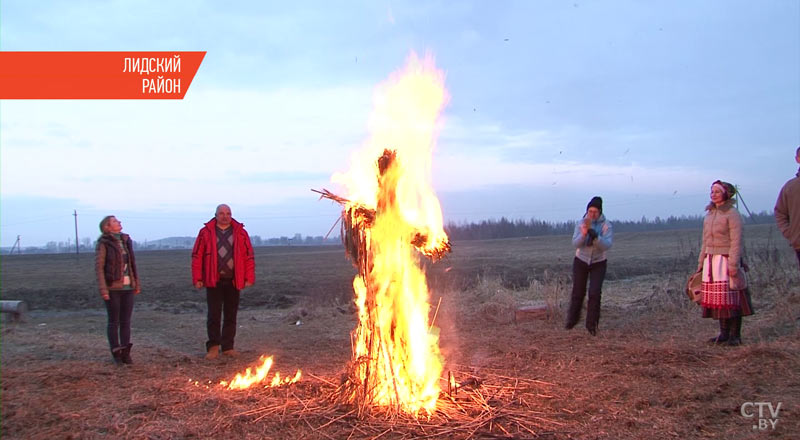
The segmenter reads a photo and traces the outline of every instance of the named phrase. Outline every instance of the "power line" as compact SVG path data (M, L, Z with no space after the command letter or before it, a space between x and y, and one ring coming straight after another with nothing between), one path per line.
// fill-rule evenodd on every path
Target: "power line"
M12 223L0 224L0 227L4 228L12 226L26 224L50 221L60 220L68 216L66 215L58 215L60 216L47 217L39 218L30 220L20 221Z

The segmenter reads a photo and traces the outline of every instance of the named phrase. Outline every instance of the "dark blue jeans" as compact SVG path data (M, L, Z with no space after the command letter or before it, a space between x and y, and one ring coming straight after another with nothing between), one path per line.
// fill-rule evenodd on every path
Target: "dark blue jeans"
M576 325L579 320L584 298L586 295L587 279L589 283L586 320L586 327L590 332L595 333L599 322L602 284L606 273L607 263L607 259L590 265L575 257L573 263L573 286L570 304L566 320L566 327L571 328Z
M796 251L797 256L798 260L798 263L800 263L800 249L799 249L797 250Z
M108 317L107 334L108 340L111 350L130 344L131 332L131 320L134 303L134 294L132 290L109 290L109 300L104 301L107 309Z
M207 325L208 340L206 344L206 350L212 346L221 346L222 350L225 351L233 349L237 325L237 318L240 296L240 291L234 287L232 280L226 280L220 279L215 288L207 288L207 302L208 306ZM221 320L222 324L220 328Z

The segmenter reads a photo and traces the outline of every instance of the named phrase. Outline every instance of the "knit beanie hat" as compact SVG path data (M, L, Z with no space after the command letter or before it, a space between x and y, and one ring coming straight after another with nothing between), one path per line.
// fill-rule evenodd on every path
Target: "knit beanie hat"
M602 214L602 198L598 196L594 196L590 201L587 206L586 210L588 211L589 207L593 207L597 208Z

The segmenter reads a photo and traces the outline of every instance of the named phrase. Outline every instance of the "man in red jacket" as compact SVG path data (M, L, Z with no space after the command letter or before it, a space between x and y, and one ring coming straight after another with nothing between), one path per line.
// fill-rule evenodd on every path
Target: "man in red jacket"
M237 325L236 321L241 290L254 284L255 278L254 253L248 233L244 229L244 225L233 219L229 205L221 204L216 209L215 218L211 220L200 230L192 251L192 277L194 286L198 289L206 287L208 308L207 323L208 340L206 344L206 359L216 359L221 347L223 355L234 357L239 354L233 349Z

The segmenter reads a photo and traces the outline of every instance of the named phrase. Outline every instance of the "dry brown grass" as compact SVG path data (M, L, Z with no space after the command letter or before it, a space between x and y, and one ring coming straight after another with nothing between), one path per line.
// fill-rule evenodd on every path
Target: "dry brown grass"
M744 438L752 432L752 421L740 417L739 406L746 401L783 402L778 428L771 438L791 438L798 429L800 346L795 335L756 340L755 334L740 348L709 347L701 341L714 330L695 317L693 325L666 318L666 328L645 314L634 319L618 309L605 313L601 335L593 338L582 330L564 331L557 320L512 324L488 322L477 316L464 316L442 337L449 370L461 383L476 377L480 385L443 398L431 418L386 417L379 411L358 419L352 406L335 404L332 399L349 354L342 338L325 339L326 332L346 332L349 325L335 312L316 311L300 329L284 324L285 316L263 316L245 312L242 317L265 326L259 336L276 342L257 342L255 327L245 329L251 334L239 344L248 348L241 359L208 363L198 350L177 350L160 341L146 341L150 331L137 329L133 367L114 367L108 359L99 330L75 321L75 317L47 318L47 326L39 327L41 318L27 324L5 326L3 336L3 438L222 438L486 438ZM254 363L260 353L277 351L277 368L285 374L300 366L306 374L300 383L283 388L228 391L215 384ZM136 315L139 320L171 320L180 327L197 318L144 310ZM103 317L98 315L90 324L98 325Z
M335 404L331 399L350 358L349 332L356 323L347 303L300 297L293 308L282 310L254 307L241 311L237 346L244 354L236 360L210 362L203 360L204 306L163 309L158 302L141 301L134 315L134 366L116 367L110 361L104 338L105 316L101 309L32 312L25 323L1 323L0 350L2 381L2 437L12 439L77 438L511 438L584 439L699 438L795 438L800 429L800 346L798 331L800 274L791 255L763 229L747 233L756 315L744 319L743 347L709 347L704 341L716 332L714 321L700 319L698 310L682 293L683 276L691 269L691 246L677 247L664 257L651 253L649 244L665 236L620 236L609 266L618 266L605 285L599 336L591 337L584 329L562 330L563 308L569 296L568 251L549 257L549 267L537 261L557 247L557 241L486 242L454 245L454 255L437 271L433 301L443 298L437 319L446 368L461 382L479 379L452 396L444 395L431 418L388 417L377 410L359 419L351 406ZM300 383L281 388L228 391L215 384L256 363L260 354L275 354L276 369L285 375L301 367L305 376ZM783 403L776 431L753 431L754 420L740 415L741 404L752 401ZM514 324L510 312L518 305L544 302L552 312L546 319ZM644 263L655 259L648 272L626 266ZM270 269L291 275L289 266ZM6 289L6 264L3 260L3 293Z

